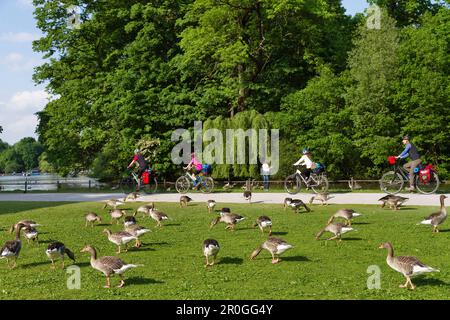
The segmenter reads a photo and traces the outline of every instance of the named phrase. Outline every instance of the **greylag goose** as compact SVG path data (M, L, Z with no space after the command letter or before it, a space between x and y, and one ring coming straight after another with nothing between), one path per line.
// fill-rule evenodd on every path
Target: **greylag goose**
M125 252L127 252L128 251L127 246L128 242L129 242L133 240L137 240L138 238L130 233L125 231L121 231L114 233L113 233L108 229L104 229L103 232L107 234L108 238L109 241L117 245L118 247L118 252L115 253L121 253L121 246L125 244Z
M22 228L23 230L24 237L26 238L28 244L30 244L30 240L37 243L37 244L39 243L38 238L38 232L36 228L30 226L26 226Z
M146 233L151 232L151 230L144 227L136 224L132 224L132 225L125 226L125 231L134 236L137 238L135 243L135 247L139 249L142 245L142 243L139 237Z
M124 216L126 215L126 212L124 210L116 209L112 209L114 210L110 210L109 215L110 213L111 219L110 224L112 225L114 220L116 220L116 223L119 224L119 220Z
M328 222L329 223L333 222L335 218L342 218L346 220L348 225L351 225L352 223L352 219L355 217L361 216L361 214L354 211L355 210L349 209L340 209L332 216L331 217Z
M245 190L243 193L244 200L249 201L247 202L251 203L252 196L252 192L248 190Z
M125 283L123 275L127 270L140 266L135 264L127 264L119 258L112 256L108 256L97 258L97 253L95 249L90 246L85 246L81 251L82 253L85 252L89 253L91 255L90 262L91 266L95 269L101 272L105 275L107 280L105 288L111 288L110 279L111 275L118 274L120 278L120 283L118 286L119 288L124 287Z
M236 185L235 183L231 184L230 182L227 182L223 187L224 190L227 191L233 189Z
M106 200L104 205L102 209L106 209L104 208L109 207L113 209L117 209L117 206L122 205L125 203L121 200L115 199L108 199L110 200Z
M258 256L263 249L267 250L271 253L272 257L272 264L276 264L282 260L278 257L280 255L287 250L291 248L293 248L293 246L287 243L287 242L280 238L271 237L255 250L253 252L251 255L250 259L253 260Z
M221 216L228 213L228 214L231 213L231 209L227 207L222 208L219 212L219 213Z
M220 247L218 241L217 241L213 239L206 239L203 243L203 253L206 259L206 263L204 267L213 266L217 257L218 251L219 253ZM208 262L210 257L212 257L212 262Z
M216 201L214 200L209 200L208 199L207 204L208 213L212 213L212 212L214 209L216 205Z
M235 229L235 227L237 223L245 219L246 218L242 216L237 214L228 213L224 213L224 214L216 218L212 221L210 225L210 229L215 226L218 222L224 222L226 225L225 229L231 229L233 232Z
M168 220L169 218L166 214L160 211L158 211L155 209L150 209L149 212L149 216L158 223L157 224L156 226L161 227L162 227L161 221L164 220Z
M259 228L264 235L264 230L265 228L269 228L269 236L273 235L272 234L272 222L270 218L266 216L262 216L258 217L253 227L259 227Z
M65 266L64 259L66 253L68 257L75 262L75 257L72 251L67 248L66 248L64 244L60 242L53 242L48 245L46 252L47 257L51 260L52 264L52 269L56 268L55 264L55 260L60 259L62 260L62 268L63 270Z
M192 201L192 200L193 199L188 196L184 195L180 197L180 207L183 207L188 205L188 203Z
M135 216L138 212L141 213L142 213L143 217L149 215L149 210L155 208L153 201L152 203L143 205L137 208L134 213L133 215Z
M141 196L139 192L133 192L129 193L124 199L124 202L128 201L135 200Z
M37 223L37 222L30 220L21 220L12 226L9 230L9 231L11 234L17 231L17 226L21 224L25 227L29 226L30 227L34 228L42 225Z
M311 197L309 204L312 204L314 200L315 201L321 201L321 205L328 205L328 200L334 197L332 196L330 196L329 193L320 193Z
M299 211L301 207L302 209L302 207L308 212L312 211L310 209L302 200L298 199L292 199L289 204L289 205L297 214Z
M23 224L19 224L17 225L16 226L16 233L15 240L7 241L6 241L4 245L1 249L0 252L0 258L5 258L7 261L7 265L11 268L15 268L16 266L16 261L19 255L22 245L22 243L20 239L20 233L22 229L25 225ZM11 267L9 264L9 259L14 259L14 263Z
M386 261L389 266L396 271L402 273L406 279L406 283L399 286L401 288L408 288L408 283L413 290L417 287L411 282L411 277L425 273L436 272L440 271L424 264L415 257L411 256L402 256L394 257L394 252L392 244L388 242L385 243L382 243L379 247L379 249L387 249L388 253Z
M432 214L419 223L421 224L428 225L432 225L433 227L432 232L435 233L439 232L438 227L438 225L442 224L446 219L447 217L447 212L444 203L444 201L447 197L445 195L441 195L440 198L440 205L441 203L440 210L437 212Z
M357 190L362 189L362 186L356 182L353 178L352 176L351 178L348 182L349 187L353 192L353 190Z
M96 222L100 223L102 221L101 217L96 214L97 213L90 212L85 215L86 224L85 222L85 227L87 227L90 222L92 228L93 226L94 228L94 223Z
M391 209L395 210L398 210L401 205L410 198L408 198L392 195L387 195L377 200L383 202L381 206L381 208L384 208L387 204Z
M322 233L329 232L334 234L334 236L332 237L327 239L327 241L337 239L339 239L339 241L342 241L341 235L354 230L352 227L349 227L341 223L328 223L326 227L321 230L316 236L316 240L320 240L320 237L324 234Z

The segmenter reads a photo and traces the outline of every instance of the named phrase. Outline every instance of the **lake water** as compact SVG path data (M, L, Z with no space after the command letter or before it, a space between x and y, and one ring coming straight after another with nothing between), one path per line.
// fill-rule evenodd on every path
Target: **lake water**
M58 184L70 188L87 188L91 187L94 188L100 185L96 179L81 176L79 177L74 177L64 178L56 175L48 174L41 174L43 175L24 176L20 175L0 176L0 190L3 191L25 190L25 183L27 186L27 191L50 191L58 189Z

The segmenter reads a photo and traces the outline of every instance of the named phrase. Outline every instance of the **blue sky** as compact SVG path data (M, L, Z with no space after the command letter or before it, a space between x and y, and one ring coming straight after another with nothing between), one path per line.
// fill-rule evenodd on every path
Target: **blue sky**
M33 68L41 63L41 55L33 52L31 46L32 41L40 37L41 33L34 24L32 0L0 0L0 124L4 129L0 137L4 141L13 144L22 138L29 136L36 137L35 130L38 121L34 114L42 109L48 98L43 86L35 86L32 80ZM347 10L347 14L353 15L358 12L363 12L367 5L366 0L343 0L342 3Z

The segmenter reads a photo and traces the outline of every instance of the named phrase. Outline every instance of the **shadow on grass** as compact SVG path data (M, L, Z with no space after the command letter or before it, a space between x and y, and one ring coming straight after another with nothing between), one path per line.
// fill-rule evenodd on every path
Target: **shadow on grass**
M287 232L272 232L272 235L279 236L286 235L289 233Z
M352 222L352 225L369 225L372 223L364 222Z
M299 262L305 262L312 261L306 257L302 256L287 256L285 257L281 257L281 261Z
M1 201L2 208L0 211L0 215L9 214L19 213L25 211L29 211L37 209L51 208L70 204L74 204L78 202L63 202L65 201L57 202L40 202L28 201L12 200L10 201Z
M146 247L142 248L143 247L139 248L134 248L136 247L130 248L127 250L130 252L141 252L152 251L156 251L156 249L152 248L148 245Z
M351 237L343 237L342 240L342 242L349 241L361 241L362 239L363 238Z
M126 285L136 285L155 284L162 284L166 282L158 280L157 280L149 278L133 277L129 278L125 278L125 281Z
M180 226L182 225L179 223L169 223L167 224L163 224L163 227ZM157 228L156 226L155 228Z
M143 244L143 247L149 246L160 245L169 245L169 243L167 242L151 242Z
M243 259L238 257L225 257L221 258L218 264L232 264L239 265L243 264Z
M414 279L413 278L413 283L418 286L450 286L450 284L439 279L433 278L429 278L422 276L423 277L418 277Z

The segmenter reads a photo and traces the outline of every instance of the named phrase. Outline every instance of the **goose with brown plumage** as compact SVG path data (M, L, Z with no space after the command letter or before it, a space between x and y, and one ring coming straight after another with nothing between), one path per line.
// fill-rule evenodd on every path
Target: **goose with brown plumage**
M344 234L351 231L355 231L354 230L353 228L341 223L328 223L326 227L321 230L316 236L316 240L320 240L320 238L325 232L329 232L335 235L327 239L327 241L333 240L337 240L342 241L342 234Z
M269 229L269 236L273 235L272 234L272 220L267 216L259 216L253 226L254 227L259 227L259 228L264 235L264 229L267 228Z
M142 226L140 226L135 223L127 226L125 226L125 231L134 236L137 238L135 243L135 247L139 249L142 245L142 241L138 238L141 236L145 234L146 233L151 232L151 230Z
M26 226L22 228L23 230L23 234L29 245L31 240L34 243L39 243L38 236L38 230L35 228L30 226Z
M272 256L272 264L276 264L280 262L282 260L278 257L287 250L293 248L293 246L289 244L284 240L280 238L271 237L255 250L252 253L250 259L253 260L258 256L263 249L268 250Z
M131 264L127 264L122 260L116 257L112 256L105 256L97 259L97 251L93 247L88 245L81 250L82 254L84 252L91 254L90 263L93 268L101 272L105 275L107 280L105 288L111 288L110 277L115 274L118 274L120 278L120 283L117 287L122 288L125 284L125 280L123 275L128 269L135 268L142 265Z
M205 267L212 266L213 266L217 257L217 255L220 249L220 246L217 240L213 239L206 239L203 243L203 253L206 259ZM212 262L209 261L210 258L212 258Z
M441 203L440 210L437 212L433 213L426 218L422 221L421 220L420 224L428 225L432 225L433 229L432 230L433 233L439 233L438 226L441 224L446 220L447 216L447 212L445 206L444 201L447 197L445 195L441 195L440 198L440 205Z
M426 265L419 260L415 257L411 256L402 256L394 257L394 250L392 244L388 242L385 243L382 243L379 247L379 249L387 249L388 253L386 261L389 266L396 271L403 274L406 279L406 283L398 287L403 288L408 288L409 284L413 291L416 287L411 281L411 277L426 273L435 272L439 272L439 270L433 268Z
M187 204L193 200L193 199L188 196L184 195L180 197L180 207L185 207L189 205Z
M17 226L21 224L25 227L29 227L27 226L34 228L42 225L32 220L22 220L11 226L10 230L9 228L9 233L13 234L16 230L17 232Z
M290 207L297 213L299 212L300 208L303 208L307 211L305 212L309 212L311 211L310 209L302 200L298 199L292 199L289 204Z
M356 212L355 210L349 209L340 209L332 216L330 218L328 222L329 223L333 222L335 218L342 218L346 220L347 224L351 226L352 222L352 219L356 217L361 216L361 214Z
M408 198L403 197L394 195L387 195L377 200L383 202L381 206L381 208L384 208L387 204L391 209L395 210L399 210L399 207L410 198Z
M92 212L88 212L85 216L85 222L86 220L85 227L87 227L89 223L90 225L91 223L91 227L94 227L94 225L96 222L99 223L102 221L101 217L97 215L98 214Z
M121 246L124 245L125 247L125 252L127 252L128 251L127 246L128 242L132 241L133 240L137 240L138 238L130 233L125 231L121 231L113 233L108 229L104 229L102 232L107 234L108 240L118 246L118 251L115 253L121 253Z
M139 206L135 211L133 214L133 216L136 216L137 212L142 213L142 217L150 215L149 214L150 209L154 209L155 207L154 203L153 202L151 203Z
M166 220L170 219L169 218L164 212L159 211L155 209L150 209L149 212L150 219L151 218L157 222L157 227L162 227L161 221Z
M56 269L55 262L58 258L62 260L62 269L64 269L65 265L64 259L66 254L71 260L75 261L75 257L73 252L67 248L65 246L62 242L53 242L48 245L46 252L47 257L51 260L52 264L52 269Z
M233 231L235 230L235 227L238 222L242 221L246 218L242 216L237 214L229 213L225 213L220 216L216 218L212 221L210 225L210 229L220 222L224 222L226 225L225 229L229 229Z
M104 201L105 203L102 209L106 209L104 208L109 207L115 210L119 206L124 204L124 201L117 199L111 199Z
M110 223L112 226L114 219L116 222L116 224L119 224L119 220L124 216L126 215L126 211L118 209L113 209L115 210L110 210L109 214L110 214L111 219Z
M212 213L216 205L216 201L214 200L209 200L208 199L207 204L208 213Z
M327 193L318 193L311 197L309 204L312 204L314 200L315 201L320 201L321 203L321 205L328 205L328 200L334 197L329 195L331 194Z
M7 241L5 243L3 247L1 248L0 253L0 259L4 259L3 258L7 260L7 265L11 268L15 268L17 264L16 261L18 257L22 247L22 243L20 239L20 233L22 229L25 225L23 224L20 224L16 225L16 233L15 240ZM15 260L14 261L13 265L11 267L9 261L11 259Z

